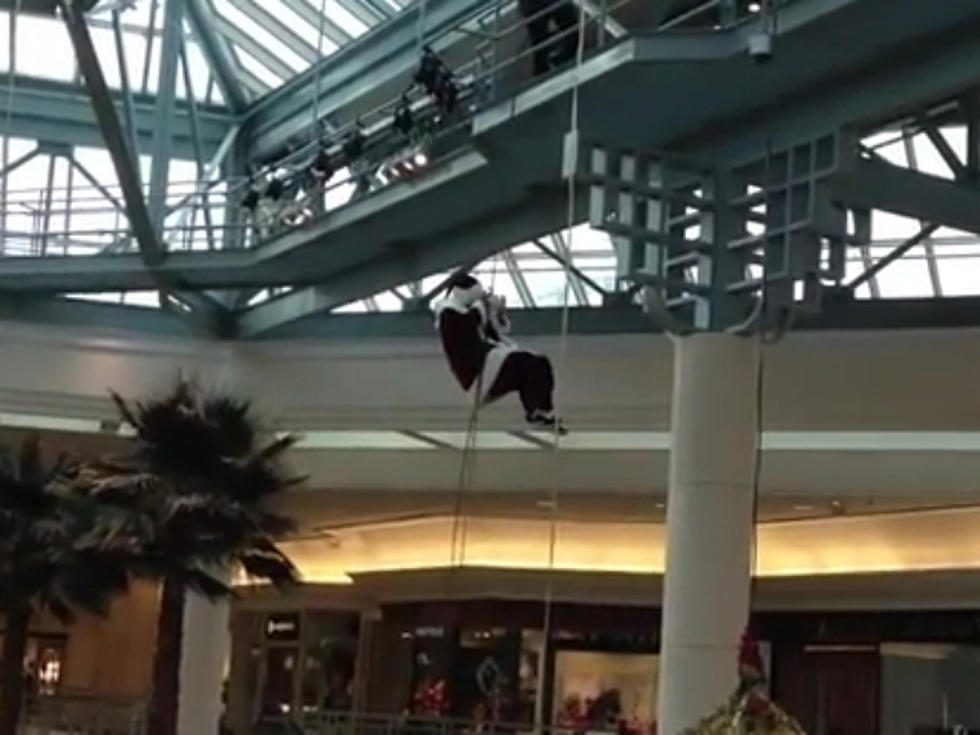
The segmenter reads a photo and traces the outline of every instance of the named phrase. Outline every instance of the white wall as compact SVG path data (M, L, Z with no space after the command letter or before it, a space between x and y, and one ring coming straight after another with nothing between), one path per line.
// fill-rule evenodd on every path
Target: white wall
M180 372L252 395L269 418L296 429L428 429L463 430L468 402L450 379L434 339L349 340L228 343L111 334L0 322L0 411L46 411L73 417L112 416L105 396L109 386L131 396L164 387ZM796 333L767 351L765 403L767 429L980 430L980 393L977 389L977 367L980 363L980 329L894 332ZM666 429L669 422L670 340L652 335L570 337L565 373L560 376L559 399L577 429ZM506 405L488 414L483 426L512 427L516 406ZM530 346L556 356L555 339L529 340Z

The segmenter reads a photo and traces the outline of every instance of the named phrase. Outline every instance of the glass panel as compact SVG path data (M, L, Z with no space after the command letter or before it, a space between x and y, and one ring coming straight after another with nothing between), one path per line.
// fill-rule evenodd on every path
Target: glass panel
M941 735L947 733L966 733L980 729L980 699L976 694L980 679L980 648L973 647L931 644L882 645L881 654L881 723L880 732L898 735Z
M656 702L658 658L655 654L628 654L582 651L557 651L555 662L553 721L560 726L587 728L591 731L647 732L656 715Z
M304 635L306 651L302 684L302 703L304 714L321 710L350 711L353 699L353 687L358 640L359 614L328 611L308 614L304 626Z
M265 653L265 673L262 685L261 704L261 712L264 717L280 717L284 715L289 715L292 711L294 674L297 668L298 648L290 647L268 648Z

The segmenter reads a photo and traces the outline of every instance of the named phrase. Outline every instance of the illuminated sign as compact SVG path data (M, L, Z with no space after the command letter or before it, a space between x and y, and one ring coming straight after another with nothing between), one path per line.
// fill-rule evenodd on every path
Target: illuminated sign
M297 640L299 629L299 613L289 613L287 614L274 614L267 617L265 627L265 635L268 640Z

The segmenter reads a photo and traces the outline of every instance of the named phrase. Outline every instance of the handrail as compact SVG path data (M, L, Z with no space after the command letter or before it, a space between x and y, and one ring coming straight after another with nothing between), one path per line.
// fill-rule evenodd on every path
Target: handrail
M644 0L602 0L598 3L585 0L555 0L531 17L515 18L515 0L499 0L471 13L459 25L425 41L434 48L443 47L456 34L478 37L470 56L450 70L460 90L455 113L443 117L435 101L412 85L405 93L380 104L318 140L309 141L270 165L271 170L284 170L300 178L323 143L333 159L343 162L343 141L357 128L364 136L364 151L352 165L338 163L339 171L326 185L318 188L299 181L291 198L279 202L277 211L268 210L244 218L239 206L250 184L247 177L172 182L163 198L169 203L168 212L183 211L178 224L166 223L162 234L171 249L220 249L226 237L238 247L253 247L301 222L306 224L355 199L367 197L401 179L397 175L385 176L378 173L387 166L396 172L398 162L424 152L440 141L453 141L453 135L464 135L475 113L544 79L550 74L520 80L506 89L499 84L502 77L544 46L550 46L578 31L578 26L560 30L538 45L522 44L515 53L498 59L500 43L527 32L528 24L566 2L576 5L576 12L586 13L587 55L598 53L621 40L602 31L608 18L627 5ZM0 234L0 256L29 252L43 255L53 250L67 251L67 242L50 243L58 238L114 238L101 244L119 250L118 240L130 239L120 207L118 185L57 187L43 191L9 190L4 218L33 218L29 229L8 222L9 230ZM404 98L409 101L417 130L406 136L393 130L393 116ZM720 0L708 0L665 24L662 29L693 21L717 8ZM193 214L206 208L212 223L198 227ZM52 226L52 218L66 221L63 227ZM106 226L100 227L92 220L104 216ZM111 204L101 207L87 205L108 200ZM68 225L67 219L78 220L80 226ZM92 243L93 252L102 252L98 243Z

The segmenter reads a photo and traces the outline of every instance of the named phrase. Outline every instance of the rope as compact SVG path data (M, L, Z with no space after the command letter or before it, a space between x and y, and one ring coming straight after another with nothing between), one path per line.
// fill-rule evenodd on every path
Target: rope
M312 109L311 134L311 143L319 146L320 138L319 107L321 91L321 76L323 56L323 43L325 31L326 4L326 0L321 0L318 31L317 54L317 59L314 82L314 95Z
M550 515L549 520L548 561L544 598L542 651L539 660L538 682L539 694L535 709L535 724L539 729L543 724L543 689L548 646L551 638L554 595L554 577L557 540L559 488L560 479L559 470L561 439L560 426L556 420L553 435L553 449L555 468L549 496ZM453 569L461 568L465 559L466 529L462 513L463 495L473 476L476 464L476 448L479 424L478 417L483 388L481 374L476 383L473 404L470 412L459 475L459 481L455 501L451 545L451 565ZM561 258L564 279L558 361L555 372L555 416L560 416L559 404L561 379L565 369L571 305L572 257L576 208L576 183L575 170L578 166L573 166L567 182L566 251ZM573 138L579 131L579 101L582 67L584 56L586 20L585 13L579 10L578 21L575 74L571 91L571 108L568 135ZM494 257L492 274L491 291L495 282L499 255ZM422 0L420 6L420 27L425 4Z
M7 219L8 178L8 173L5 169L9 165L10 137L15 91L16 64L15 60L16 48L16 23L22 7L22 0L16 0L13 12L9 19L9 39L8 60L9 80L7 90L7 102L5 116L5 133L3 137L2 156L0 163L3 169L0 175L2 191L0 191L0 231L0 254L4 251L6 225Z
M752 525L750 541L750 575L746 619L746 631L750 630L758 584L759 556L759 540L758 533L763 453L764 414L765 346L770 340L765 336L768 319L768 282L769 270L765 250L768 241L764 238L762 265L759 319L759 326L756 332L756 343L755 426L755 449L753 463L752 492ZM775 123L770 118L770 129L767 137L764 168L764 210L766 214L766 232L771 220L771 189L773 166L773 141L775 137ZM765 0L763 25L773 35L778 27L778 4ZM788 328L793 316L792 309L774 339L778 339Z
M538 685L539 692L536 703L535 726L540 729L544 726L543 691L545 686L547 654L552 635L555 579L555 570L559 506L561 432L557 420L553 435L554 451L554 472L549 499L549 528L548 557L542 626L542 649L539 658ZM566 247L562 259L564 277L558 362L556 366L555 387L555 418L563 416L560 409L562 395L559 388L566 364L571 302L572 262L576 208L576 181L577 159L574 166L568 167L566 227L565 239ZM576 54L571 100L568 138L576 139L581 122L579 113L581 74L584 57L586 20L584 10L579 7ZM578 157L578 146L573 154Z
M425 30L425 24L427 9L427 0L418 0L418 17L416 33L417 37L417 49L418 53L420 55L424 46Z

